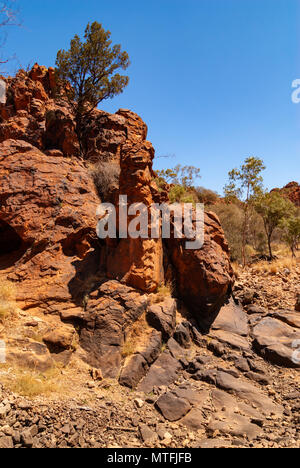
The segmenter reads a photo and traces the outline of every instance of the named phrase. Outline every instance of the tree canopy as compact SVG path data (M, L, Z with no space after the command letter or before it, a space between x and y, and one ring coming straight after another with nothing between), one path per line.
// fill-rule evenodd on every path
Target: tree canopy
M94 22L88 24L85 30L84 40L81 40L79 36L75 35L71 41L69 50L61 50L57 52L56 67L57 77L63 82L67 82L70 85L64 88L71 105L74 106L74 111L80 132L80 127L83 116L89 113L97 107L101 101L115 96L123 92L124 88L128 85L129 80L128 76L122 75L117 70L126 70L130 63L128 53L121 50L121 45L112 45L111 36L110 31L106 31L99 22Z
M228 200L237 199L243 201L244 219L242 230L242 256L244 267L246 264L246 249L247 237L249 226L250 212L250 208L257 196L262 193L263 185L263 179L261 175L262 171L265 170L264 162L260 159L252 156L247 158L242 166L238 169L234 169L228 173L229 179L228 183L224 189L225 195Z
M277 192L272 192L268 193L264 193L258 197L255 203L255 208L258 213L262 216L265 230L268 242L269 254L270 258L273 259L272 246L272 237L275 229L279 227L283 220L290 218L294 214L296 210L292 202L287 199L283 197Z

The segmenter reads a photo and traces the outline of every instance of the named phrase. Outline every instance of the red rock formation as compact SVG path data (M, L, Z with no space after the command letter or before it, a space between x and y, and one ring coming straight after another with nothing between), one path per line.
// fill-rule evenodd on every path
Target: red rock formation
M281 189L274 189L274 191L276 191L280 193L291 201L297 206L300 207L300 186L298 182L291 182L288 184L283 188Z
M18 302L22 307L37 313L56 314L63 320L81 324L80 341L87 354L84 358L94 365L104 366L105 361L114 368L105 370L105 375L115 375L120 363L120 349L116 350L105 330L110 328L110 311L117 314L121 325L118 331L118 347L122 346L125 329L140 316L123 317L123 308L130 316L141 301L141 293L127 290L128 304L125 308L121 292L118 304L109 297L114 295L115 282L105 283L109 279L116 279L142 292L153 293L164 280L164 265L169 280L176 280L179 297L184 300L199 322L205 324L215 316L231 288L232 277L227 244L217 218L211 214L205 216L205 248L195 251L186 251L182 246L182 241L172 240L163 243L161 239L121 239L101 241L96 237L96 208L99 203L89 168L94 164L100 172L102 162L112 162L120 167L119 187L113 193L116 206L119 195L127 195L129 204L143 202L149 209L152 203L167 201L167 191L159 191L154 181L155 177L152 167L154 149L147 139L147 127L140 117L128 110L123 109L112 115L96 109L86 122L82 145L86 154L81 158L74 119L69 105L63 97L55 97L55 70L35 65L29 74L21 71L13 78L7 78L7 103L0 106L0 273L17 283ZM60 345L60 334L51 333L51 350ZM104 282L106 286L105 295L92 296ZM98 309L104 318L94 327Z
M63 297L73 301L68 289L68 283L77 272L72 265L71 257L84 258L95 240L95 213L98 202L92 182L84 166L80 161L64 158L59 151L49 156L23 141L7 140L0 146L0 197L1 201L0 212L1 227L0 234L0 263L2 268L16 260L8 277L21 283L18 290L22 304L27 307L32 303L43 303L46 309L49 302L55 300L54 288L65 291ZM60 302L58 293L56 301Z

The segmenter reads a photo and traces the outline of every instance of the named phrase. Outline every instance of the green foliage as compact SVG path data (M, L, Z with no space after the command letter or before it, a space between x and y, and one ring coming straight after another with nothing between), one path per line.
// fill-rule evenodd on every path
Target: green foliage
M265 193L258 196L255 202L255 208L257 212L261 215L264 223L265 232L267 237L269 250L269 254L270 258L273 258L272 247L272 237L275 229L280 226L280 225L285 218L290 218L293 214L295 212L295 208L292 202L287 199L282 197L279 193L275 192Z
M289 246L292 252L293 257L296 257L296 251L298 247L298 245L300 241L300 216L293 215L289 217L282 219L281 224L284 233L283 236L284 239Z
M175 185L173 186L172 186L169 192L169 199L171 203L193 203L193 204L197 203L197 199L193 191L192 190L187 188L182 185Z
M87 25L85 32L83 42L77 34L71 41L69 50L61 50L57 53L56 66L56 71L58 78L64 83L68 82L69 86L64 86L64 90L74 110L78 127L79 137L80 137L82 118L96 108L101 101L115 96L120 94L128 84L129 80L128 76L121 75L116 72L120 69L126 70L130 63L127 52L121 52L121 45L113 45L110 39L111 35L110 31L105 31L101 24L96 22Z
M247 202L251 199L256 197L260 193L262 189L263 179L260 173L266 169L263 162L260 158L250 157L245 160L243 165L238 169L234 169L229 172L229 183L225 186L224 191L226 196L230 198L236 198L242 201Z
M171 169L157 170L157 177L156 182L159 188L163 188L167 184L173 184L169 191L169 199L171 203L192 203L194 204L198 202L198 199L194 187L196 180L200 178L200 169L193 166L184 166L178 165Z
M176 185L180 185L186 188L192 188L195 184L196 180L200 178L200 169L194 166L184 166L178 165L171 169L160 170L156 171L159 178L164 179L167 183Z
M219 218L227 240L229 244L231 259L232 261L241 263L243 259L242 256L242 232L244 220L244 212L242 203L234 203L217 203L208 207L208 209L216 213ZM264 228L261 216L256 213L256 211L251 209L249 212L249 227L246 240L245 253L247 262L254 253L264 254L266 251L266 237L264 233Z
M248 157L239 169L234 169L228 173L229 181L224 189L225 195L228 201L239 200L243 202L244 215L244 219L242 227L242 256L244 267L246 263L246 245L249 226L250 212L250 208L258 196L262 193L263 179L261 173L265 168L263 161L261 159L253 157Z
M231 260L241 262L241 256L242 240L241 233L243 221L243 212L241 208L236 204L232 203L230 204L217 204L209 208L213 211L218 215L227 240L229 244L231 253Z

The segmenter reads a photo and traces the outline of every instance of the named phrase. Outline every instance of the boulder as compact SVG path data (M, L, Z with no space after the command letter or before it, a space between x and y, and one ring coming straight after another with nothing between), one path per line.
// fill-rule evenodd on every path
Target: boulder
M210 336L215 339L216 339L221 343L229 346L234 349L238 349L247 351L251 349L251 348L250 344L246 338L236 334L221 330L217 330L215 331L211 331Z
M181 364L167 351L164 351L151 367L147 375L139 385L138 390L146 393L150 393L153 391L154 387L167 386L171 385L177 378L179 372L182 368Z
M299 358L295 359L295 353L297 353L297 345L300 341L300 333L299 329L290 326L272 317L266 317L253 328L254 346L255 348L265 359L273 364L290 368L300 368L300 363Z
M149 307L146 315L147 321L149 325L162 333L163 340L166 341L173 335L175 329L176 323L176 300L170 298L159 304L154 304Z
M212 325L212 330L221 330L242 336L248 336L249 332L248 320L247 315L242 308L238 306L231 300L228 304L222 307L218 316Z
M36 371L44 372L52 368L54 364L54 362L48 349L45 344L38 342L28 338L21 338L17 339L9 338L6 343L6 361L15 365L22 367L29 368Z
M122 370L120 376L119 381L121 385L131 388L136 388L141 379L146 375L148 367L147 361L145 359L141 354L135 354L128 360L125 366Z
M113 278L125 283L128 285L149 293L156 291L159 285L164 282L163 255L162 239L149 238L147 239L140 237L136 239L128 236L127 238L121 238L113 246L109 239L107 242L106 265L106 271L109 278ZM122 147L120 161L121 170L119 192L115 203L118 214L120 208L118 199L118 195L127 196L127 201L129 206L137 203L142 203L147 207L148 221L148 228L151 224L150 208L155 201L153 195L151 186L154 175L152 168L152 163L154 156L154 150L150 142L145 141L139 137L127 141ZM133 220L134 216L128 216L128 225Z
M147 297L127 286L121 284L116 281L107 281L101 285L99 289L95 291L89 301L87 302L86 311L80 332L80 344L86 353L83 357L86 362L93 367L101 369L104 377L116 377L119 372L121 364L121 355L125 332L146 310L148 302Z
M296 328L300 328L300 314L290 311L278 310L280 311L273 312L269 314L270 316L283 322L284 322L292 327Z
M160 332L153 330L142 345L137 345L135 350L135 354L127 359L126 360L121 372L119 380L120 384L126 386L130 388L135 388L142 379L146 374L148 370L150 365L154 362L161 353L162 341L162 337Z
M229 258L229 248L224 236L219 220L213 212L205 213L204 222L204 237L205 241L202 249L192 250L184 249L183 244L184 240L171 238L166 240L166 244L171 262L174 267L176 272L177 288L179 295L198 322L201 329L207 332L230 294L233 283L233 273ZM195 215L193 222L196 222Z
M9 279L18 283L17 292L21 307L39 306L50 312L52 306L56 314L60 306L65 307L63 301L71 303L73 293L69 288L69 284L77 274L77 266L71 257L83 260L95 244L95 236L97 199L92 182L84 165L62 157L48 156L25 141L7 140L0 145L0 195L2 202L0 209L0 263L3 268L15 267L8 274Z
M180 419L186 415L191 409L191 405L186 399L178 397L174 393L168 392L161 396L156 403L156 406L167 420L172 421L176 421Z
M190 332L190 323L188 322L182 322L177 326L175 331L174 334L174 338L178 343L181 347L187 349L191 347L192 342Z

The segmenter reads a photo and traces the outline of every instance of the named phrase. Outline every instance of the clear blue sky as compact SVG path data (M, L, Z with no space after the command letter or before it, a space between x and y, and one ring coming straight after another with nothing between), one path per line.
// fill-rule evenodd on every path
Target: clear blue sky
M267 166L265 178L267 187L282 186L292 180L300 181L299 157L300 143L300 105L291 103L292 81L300 77L300 44L298 31L300 27L300 0L102 0L18 0L24 27L9 31L6 51L17 56L18 62L11 62L8 67L10 72L15 71L19 64L25 67L32 61L49 66L54 65L57 49L68 47L70 39L76 33L81 34L88 22L96 20L112 32L112 42L120 43L130 56L132 64L128 71L131 81L123 95L103 104L101 108L112 113L121 107L129 108L142 116L149 128L149 138L155 146L157 156L168 154L175 155L173 159L158 159L155 167L172 166L179 163L200 166L202 175L201 185L221 192L230 169L239 165L246 156L253 155L263 158Z

